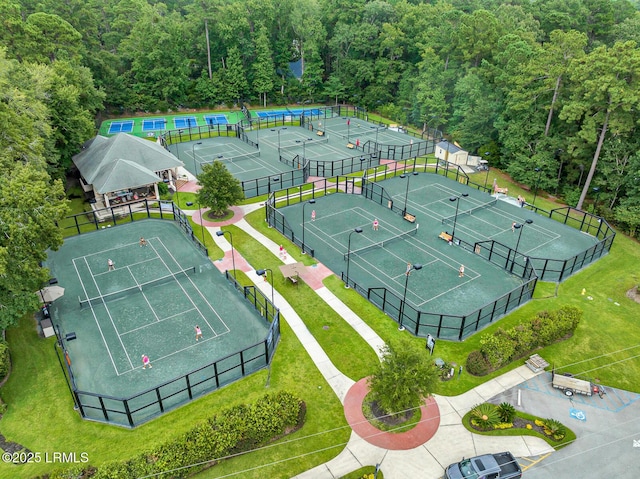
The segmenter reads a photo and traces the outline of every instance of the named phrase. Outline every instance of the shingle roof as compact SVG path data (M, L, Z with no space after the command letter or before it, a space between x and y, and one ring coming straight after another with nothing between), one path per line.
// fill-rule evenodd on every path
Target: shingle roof
M183 163L157 143L124 133L120 133L108 138L101 136L96 136L89 146L72 158L74 163L88 184L93 185L94 191L101 194L130 188L134 188L158 182L162 179L155 173L183 165Z
M451 154L452 153L456 153L464 150L456 145L445 140L442 141L440 141L437 145L438 147L447 151Z

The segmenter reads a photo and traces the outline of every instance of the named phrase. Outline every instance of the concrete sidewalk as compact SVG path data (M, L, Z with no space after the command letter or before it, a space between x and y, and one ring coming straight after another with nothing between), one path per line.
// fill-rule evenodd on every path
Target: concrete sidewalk
M444 468L449 464L474 455L509 450L517 457L536 456L554 451L544 440L529 436L492 437L472 434L462 425L461 418L473 407L535 376L526 366L522 366L456 397L435 396L435 400L440 410L440 426L431 440L411 450L389 450L374 446L353 432L344 450L333 459L294 477L301 479L335 479L366 465L380 465L387 479L415 477L436 479L442 477ZM274 287L274 300L283 318L290 326L343 405L346 394L355 383L354 379L346 377L330 360L299 316ZM344 318L379 355L384 342L367 324L318 281L314 289L330 307ZM278 256L280 246L254 229L243 218L232 222ZM209 226L204 222L216 242L225 252L225 260L214 264L222 269L228 269L231 246L224 236L215 236L218 226ZM252 267L236 252L235 257L236 268L248 272L249 279L257 278ZM255 284L268 298L271 294L271 283L255 280ZM256 210L260 205L250 205L242 208L245 213ZM287 255L283 263L295 263L294 259ZM315 267L322 274L327 274L323 267Z

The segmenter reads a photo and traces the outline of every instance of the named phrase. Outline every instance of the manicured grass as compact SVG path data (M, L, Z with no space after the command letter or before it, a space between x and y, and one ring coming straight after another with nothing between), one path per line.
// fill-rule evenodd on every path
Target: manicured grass
M344 374L355 381L371 374L378 360L374 351L357 333L307 285L301 281L296 286L286 281L278 267L283 264L280 259L242 230L233 225L223 228L232 232L234 240L234 248L256 269L271 269L274 280L274 286L286 299L300 317L304 320L307 327L337 368ZM257 211L248 216L259 217L259 227L263 227L262 211ZM297 248L287 251L297 256Z
M37 338L32 318L7 331L12 355L13 371L8 382L0 392L9 409L0 422L0 430L8 439L24 445L34 452L88 452L91 464L124 459L193 427L199 420L224 407L254 400L267 390L286 390L298 395L307 402L307 421L302 429L278 442L278 446L237 457L202 473L198 477L218 477L236 472L239 477L290 477L332 458L341 451L350 434L340 403L286 323L282 321L282 338L269 373L262 371L131 431L126 429L83 421L72 409L72 402L54 351L54 341ZM573 338L536 351L551 363L575 373L584 373L606 385L640 392L640 364L633 360L640 348L640 331L637 327L638 304L624 296L627 290L638 284L637 266L640 262L640 249L637 242L618 234L610 254L560 285L544 283L538 285L534 300L483 331L462 342L437 341L434 357L464 365L468 352L478 348L482 333L510 327L542 310L556 309L564 305L576 305L584 311L584 317ZM373 351L330 309L315 298L315 294L301 282L298 287L284 283L279 273L277 257L233 226L234 246L255 267L270 268L276 273L275 286L293 306L337 367L355 380L370 374L370 366L378 360ZM353 290L346 290L338 278L332 275L324 284L387 341L400 333L397 324ZM520 360L483 378L476 378L464 372L461 377L440 384L437 394L456 395L522 364ZM311 265L315 260L300 254L298 249L265 223L263 209L246 217L254 227L277 243L283 243L291 256ZM30 478L60 466L51 464L16 466L0 463L0 477ZM209 235L205 233L211 259L223 256ZM499 178L500 187L509 187L510 194L519 194L516 186ZM546 197L539 195L535 205L545 206ZM200 235L200 225L192 224L196 235ZM489 181L498 173L491 169Z
M377 475L375 475L375 466L366 466L341 477L340 479L374 479L374 475L376 479L384 479L384 476L382 470L378 471Z
M274 464L259 470L267 477L288 478L336 455L347 441L350 434L340 403L286 323L282 321L282 339L271 367L271 374L264 370L209 395L133 430L84 421L73 411L72 402L55 354L53 338L44 340L37 337L32 319L24 318L19 325L8 330L8 339L12 349L13 370L8 382L2 389L2 397L10 406L0 422L0 430L8 439L26 446L33 452L87 452L91 464L98 465L103 462L124 459L157 445L191 428L201 419L215 414L217 410L236 404L251 402L267 391L287 390L301 397L307 403L307 417L303 429L278 441L279 446L235 458L203 473L198 477L217 477L225 473L238 472L268 464ZM44 463L19 466L0 463L0 477L29 478L45 473L62 465Z

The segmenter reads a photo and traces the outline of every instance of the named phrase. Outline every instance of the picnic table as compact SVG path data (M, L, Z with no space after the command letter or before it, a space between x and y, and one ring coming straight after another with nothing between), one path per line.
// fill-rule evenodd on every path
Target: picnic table
M298 283L300 273L304 271L305 265L301 262L295 262L297 263L292 263L279 266L279 268L285 279L289 280L293 283L297 285Z

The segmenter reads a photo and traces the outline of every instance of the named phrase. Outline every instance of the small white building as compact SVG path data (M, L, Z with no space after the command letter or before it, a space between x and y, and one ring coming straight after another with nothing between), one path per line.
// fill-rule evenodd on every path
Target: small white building
M473 168L474 170L485 166L487 162L482 157L471 155L456 144L443 140L436 144L435 151L435 155L436 159L461 166L467 166Z
M469 156L468 152L456 145L445 140L443 140L436 144L435 151L435 155L436 159L451 163L458 165L463 165L467 164L468 156Z

